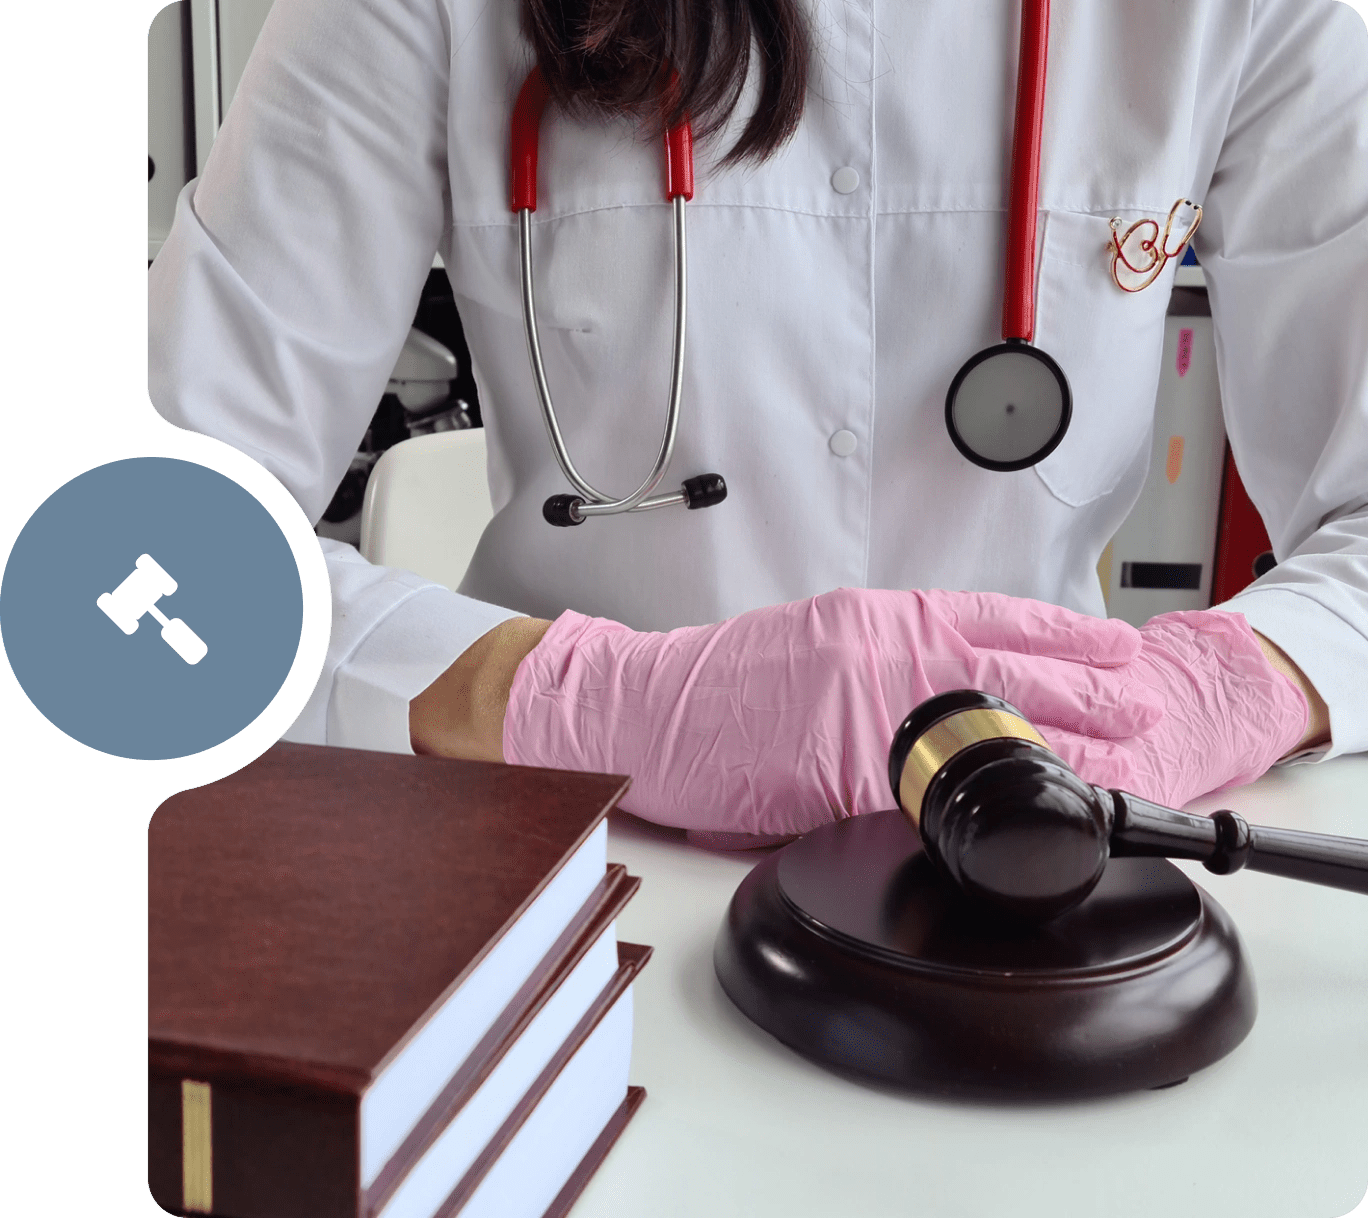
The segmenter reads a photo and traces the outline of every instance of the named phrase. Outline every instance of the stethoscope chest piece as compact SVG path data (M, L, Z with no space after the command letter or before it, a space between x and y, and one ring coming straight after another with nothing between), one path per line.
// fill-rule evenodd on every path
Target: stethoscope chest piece
M1032 344L1035 328L1035 275L1041 152L1048 51L1049 0L1023 0L1016 114L1010 181L1001 343L979 352L967 361L955 377L947 393L945 419L950 438L961 454L979 467L994 471L1017 471L1037 464L1057 448L1068 429L1072 412L1071 392L1066 376L1054 359Z
M1013 471L1033 466L1053 452L1064 438L1073 412L1068 381L1059 365L1045 352L1021 340L1010 340L977 353L958 372L947 393L945 419L950 436L958 451L977 466L994 471Z

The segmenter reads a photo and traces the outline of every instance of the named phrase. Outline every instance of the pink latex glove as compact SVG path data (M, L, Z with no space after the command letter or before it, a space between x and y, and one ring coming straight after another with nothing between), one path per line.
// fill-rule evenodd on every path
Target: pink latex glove
M1309 709L1301 691L1271 665L1243 615L1222 611L1189 611L1157 616L1141 628L1142 648L1126 672L1164 699L1165 714L1131 740L1098 745L1077 768L1082 777L1101 786L1122 789L1177 809L1196 797L1255 779L1296 746L1306 731ZM1047 726L1040 725L1043 737L1066 756L1072 742Z
M634 782L623 807L656 822L712 833L787 836L835 819L893 806L885 769L893 732L909 711L934 693L969 687L1005 697L1037 725L1053 728L1052 745L1075 767L1117 765L1116 742L1142 737L1163 715L1162 700L1128 672L1140 649L1140 633L1123 622L1090 618L1044 603L993 594L842 589L810 600L760 609L715 625L641 634L617 623L566 612L515 672L504 722L503 755L511 763L630 774Z

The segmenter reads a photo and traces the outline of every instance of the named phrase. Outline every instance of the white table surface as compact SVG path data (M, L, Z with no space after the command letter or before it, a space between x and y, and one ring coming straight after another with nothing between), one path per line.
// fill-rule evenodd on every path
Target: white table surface
M748 1021L726 998L712 971L712 945L732 892L761 855L712 853L687 845L679 834L615 816L608 853L644 881L618 922L618 938L653 945L656 953L637 982L632 1081L646 1086L649 1096L573 1211L574 1218L701 1216L1011 1216L1015 1218L1218 1218L1337 1218L1355 1209L1368 1187L1368 898L1252 873L1212 877L1198 865L1179 864L1229 910L1240 930L1255 977L1260 1010L1252 1033L1231 1055L1177 1087L1098 1101L1017 1108L915 1098L849 1082L812 1065ZM1368 756L1278 770L1254 785L1194 804L1193 811L1233 807L1253 823L1368 837Z

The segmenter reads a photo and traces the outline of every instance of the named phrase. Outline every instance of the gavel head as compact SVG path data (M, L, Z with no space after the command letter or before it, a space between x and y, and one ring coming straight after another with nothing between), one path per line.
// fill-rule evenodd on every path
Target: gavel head
M1100 880L1109 856L1109 842L1115 816L1110 796L1080 779L1009 702L977 691L959 690L935 696L917 707L897 729L890 751L888 777L899 806L917 830L927 853L940 869L969 896L1029 921L1045 921L1080 903Z

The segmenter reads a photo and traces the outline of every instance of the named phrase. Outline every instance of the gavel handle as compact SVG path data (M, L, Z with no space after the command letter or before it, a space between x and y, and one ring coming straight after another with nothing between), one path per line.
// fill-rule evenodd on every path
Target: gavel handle
M1332 887L1368 894L1368 841L1350 838L1250 825L1234 811L1221 810L1206 818L1169 809L1124 792L1108 791L1103 794L1113 802L1115 817L1110 843L1111 854L1118 857L1137 856L1184 858L1202 862L1212 873L1227 874L1243 868Z

